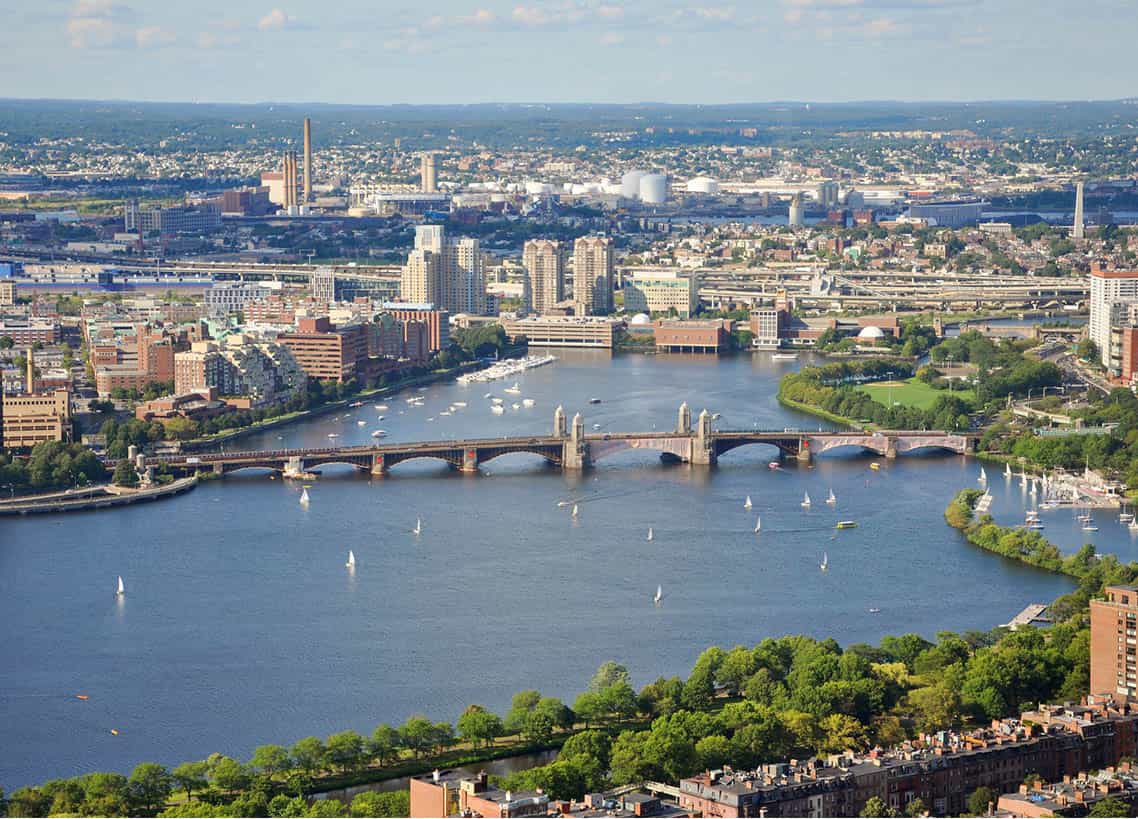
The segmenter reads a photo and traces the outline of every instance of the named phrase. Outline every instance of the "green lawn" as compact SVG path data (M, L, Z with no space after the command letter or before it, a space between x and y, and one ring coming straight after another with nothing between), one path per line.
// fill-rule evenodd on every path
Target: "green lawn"
M866 393L879 403L888 406L891 392L892 401L896 404L915 407L924 410L930 408L940 395L948 395L947 391L937 390L914 377L904 381L880 382L865 384L856 388ZM953 394L970 400L974 397L971 389L954 389Z

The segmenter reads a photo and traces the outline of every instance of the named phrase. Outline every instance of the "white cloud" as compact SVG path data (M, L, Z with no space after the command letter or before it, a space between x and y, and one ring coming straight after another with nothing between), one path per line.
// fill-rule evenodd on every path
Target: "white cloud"
M608 20L619 20L624 18L624 9L617 6L613 6L601 5L596 10L597 15L603 19Z
M889 18L881 17L870 21L865 25L864 30L869 34L873 36L885 36L900 33L903 27L896 20Z
M539 26L549 24L552 20L551 16L541 9L536 7L518 6L513 9L511 16L513 20L524 25Z
M691 10L696 16L705 20L718 21L723 22L731 20L734 16L736 9L732 6L713 6L711 7L696 7Z
M601 44L607 46L613 46L618 45L624 42L625 38L623 34L616 32L606 32L601 36L600 41Z
M171 44L177 39L174 33L159 26L147 26L138 29L135 33L135 39L136 45L140 48L149 48L158 47Z
M488 9L480 8L470 15L459 18L460 22L479 25L487 25L493 23L497 17Z
M297 19L293 16L286 13L281 8L277 7L272 9L269 13L262 17L258 23L258 28L264 31L275 30L281 30L287 28L291 28L297 26Z
M136 16L134 10L128 5L111 0L79 0L71 12L66 24L66 30L69 43L74 49L94 49L123 47L130 44L130 37L123 28L123 24L131 20Z

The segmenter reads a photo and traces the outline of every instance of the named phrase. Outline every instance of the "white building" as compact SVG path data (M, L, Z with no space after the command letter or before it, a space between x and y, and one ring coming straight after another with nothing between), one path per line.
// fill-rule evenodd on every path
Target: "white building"
M574 286L573 301L579 305L582 312L593 314L609 314L613 308L613 267L614 255L611 238L602 236L588 236L579 238L574 242Z
M561 245L558 241L544 240L528 240L523 247L523 266L525 270L525 283L524 300L527 308L541 314L547 313L558 303L564 299L564 253Z
M415 247L409 255L401 276L401 295L403 299L415 302L433 303L453 314L462 313L485 315L487 306L484 257L477 239L469 238L453 239L446 237L443 226L433 225L421 225L416 228Z
M681 276L677 271L661 271L656 273L634 273L623 288L625 309L629 312L640 313L670 313L673 309L679 318L688 319L698 310L698 276L694 273L688 276Z
M1111 359L1111 327L1122 320L1121 313L1129 311L1129 305L1138 305L1138 271L1101 270L1097 265L1092 267L1090 278L1090 313L1088 327L1089 338L1097 345L1102 365L1109 367Z
M204 304L206 315L212 317L221 317L243 310L248 303L266 298L275 289L264 283L238 282L224 282L214 284L204 292Z

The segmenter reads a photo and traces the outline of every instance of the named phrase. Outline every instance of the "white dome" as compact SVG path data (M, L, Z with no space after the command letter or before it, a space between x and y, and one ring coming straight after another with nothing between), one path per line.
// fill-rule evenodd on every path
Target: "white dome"
M647 325L651 324L651 320L650 316L644 313L639 313L631 319L629 323L635 325Z
M885 334L883 330L879 327L870 325L865 327L860 330L857 336L858 339L874 340L883 338Z

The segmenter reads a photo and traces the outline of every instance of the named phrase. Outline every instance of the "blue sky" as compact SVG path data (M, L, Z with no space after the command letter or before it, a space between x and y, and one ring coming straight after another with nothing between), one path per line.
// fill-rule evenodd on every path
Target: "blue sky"
M292 101L369 104L510 101L553 102L738 102L780 100L843 100L1108 99L1138 95L1133 50L1138 39L1138 4L1133 0L756 0L747 3L703 0L424 0L0 0L0 96L233 102Z

